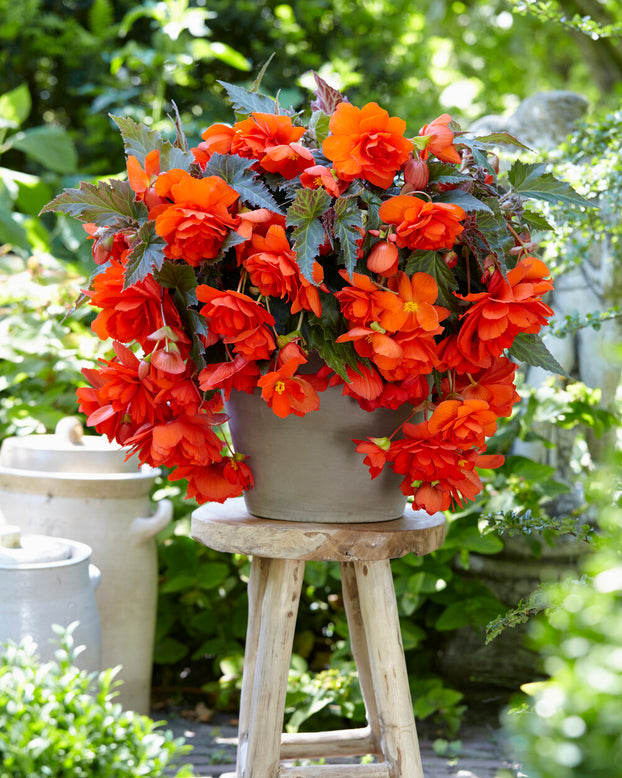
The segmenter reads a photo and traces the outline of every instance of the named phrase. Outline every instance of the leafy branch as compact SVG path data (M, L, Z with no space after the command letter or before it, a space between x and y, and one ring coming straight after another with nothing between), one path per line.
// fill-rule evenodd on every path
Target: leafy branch
M520 15L531 15L544 21L551 21L561 25L567 29L585 34L594 40L601 38L617 38L622 36L622 24L604 24L598 22L587 15L574 14L570 17L561 10L558 3L553 0L510 0Z
M552 517L545 514L534 517L530 508L523 512L509 511L499 511L483 517L487 524L487 529L498 534L508 534L509 536L547 533L557 536L572 536L578 540L594 545L596 538L596 534L592 526L585 524L578 526L578 520L572 517Z
M496 618L489 623L486 628L486 644L490 643L506 629L511 628L527 623L532 617L545 610L548 606L545 594L545 586L541 584L529 596L526 600L521 599L516 607L507 611L505 614Z

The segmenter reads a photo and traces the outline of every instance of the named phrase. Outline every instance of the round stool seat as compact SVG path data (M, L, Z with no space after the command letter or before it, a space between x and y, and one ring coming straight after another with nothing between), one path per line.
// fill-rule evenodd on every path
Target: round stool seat
M373 523L347 524L305 523L258 518L249 515L242 498L234 498L220 505L211 503L193 511L192 534L194 539L218 551L285 559L312 561L371 561L401 557L409 553L420 555L428 554L441 546L445 537L446 523L442 512L431 516L424 511L410 511L398 520Z

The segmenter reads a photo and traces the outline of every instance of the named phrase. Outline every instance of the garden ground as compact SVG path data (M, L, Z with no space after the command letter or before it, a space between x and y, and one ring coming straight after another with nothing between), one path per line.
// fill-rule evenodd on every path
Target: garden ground
M460 743L446 743L448 756L440 756L435 749L433 740L424 734L419 738L425 778L509 778L521 776L505 753L502 740L497 730L488 724L473 724L462 727ZM216 778L234 769L237 738L237 720L217 715L207 723L183 718L178 711L164 712L155 710L151 715L157 720L166 720L166 726L178 737L183 736L194 749L183 760L192 764L196 778ZM348 760L327 760L331 763L356 763L356 759Z

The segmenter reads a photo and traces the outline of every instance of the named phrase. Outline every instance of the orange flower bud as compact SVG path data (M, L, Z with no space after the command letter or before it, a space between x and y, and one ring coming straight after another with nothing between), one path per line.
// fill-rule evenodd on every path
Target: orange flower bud
M458 255L455 251L451 250L443 255L443 260L448 268L452 269L457 266L458 260Z
M370 271L378 274L384 277L389 277L395 274L398 268L399 258L399 253L395 243L387 241L380 241L375 244L367 258L367 266Z
M428 183L429 179L429 169L427 163L419 159L410 158L405 164L403 169L405 182L413 187L415 191L422 191Z

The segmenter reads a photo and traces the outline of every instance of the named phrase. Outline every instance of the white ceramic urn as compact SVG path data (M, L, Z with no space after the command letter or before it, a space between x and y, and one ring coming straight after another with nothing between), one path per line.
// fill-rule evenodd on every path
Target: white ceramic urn
M117 699L125 708L146 714L150 707L150 692L157 603L157 553L155 536L172 518L172 504L167 500L158 501L153 511L149 493L159 471L145 466L139 469L135 457L125 461L127 451L102 436L83 436L81 421L70 416L60 422L54 435L33 435L5 439L0 450L0 510L8 523L18 525L24 533L38 533L69 538L91 545L93 563L101 570L102 582L95 593L102 631L102 664L103 668L123 666L117 678L122 680Z
M94 590L99 585L100 573L96 566L90 563L91 549L88 545L70 540L33 534L22 536L18 528L5 525L0 528L0 644L10 640L17 643L30 636L37 645L37 653L42 663L52 660L58 647L58 637L52 626L57 625L67 628L74 622L79 622L73 633L76 647L83 646L84 650L76 657L76 666L90 672L101 670L101 631Z

